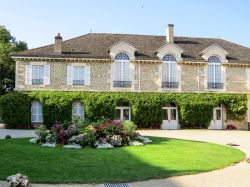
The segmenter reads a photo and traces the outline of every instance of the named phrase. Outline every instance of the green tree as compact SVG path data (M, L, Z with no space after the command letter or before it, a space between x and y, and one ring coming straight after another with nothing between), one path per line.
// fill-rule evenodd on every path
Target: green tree
M15 62L11 57L11 53L19 51L26 50L27 49L27 45L25 42L21 41L16 41L16 40L5 27L0 25L0 94L2 94L9 90L10 90L14 87L15 71Z

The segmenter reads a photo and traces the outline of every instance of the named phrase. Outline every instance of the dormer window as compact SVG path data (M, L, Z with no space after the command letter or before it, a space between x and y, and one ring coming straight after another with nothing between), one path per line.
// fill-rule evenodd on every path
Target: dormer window
M175 56L171 54L166 54L162 59L163 62L162 67L162 88L168 88L177 89L179 86L178 75L177 62Z
M131 77L130 59L128 55L125 53L120 53L116 55L114 63L115 63L114 69L115 68L114 72L115 74L114 76L113 87L115 87L130 88L132 84Z
M207 75L208 75L207 80L207 88L210 89L223 89L222 75L221 70L222 70L221 63L222 65L220 58L216 56L212 56L208 58L208 62Z

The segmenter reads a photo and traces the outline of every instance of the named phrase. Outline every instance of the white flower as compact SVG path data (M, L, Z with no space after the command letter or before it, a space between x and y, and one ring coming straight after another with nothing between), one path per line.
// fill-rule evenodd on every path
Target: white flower
M129 146L143 146L144 144L138 141L130 141L129 144Z
M51 143L53 144L49 143L46 143L42 144L42 147L56 147L56 143Z
M145 144L152 143L152 139L151 141L149 138L142 136L141 135L140 140L143 140L141 141Z
M71 149L69 148L78 149L83 148L78 144L67 144L69 145L65 145L61 148L68 148Z
M101 149L114 148L114 146L112 146L112 145L108 143L103 143L105 144L100 144L95 148Z
M30 139L29 142L32 143L36 144L39 140L39 138L38 137L34 137Z
M18 186L27 187L29 185L29 181L27 176L23 175L18 173L19 174L9 176L7 177L7 181L10 185L11 186Z

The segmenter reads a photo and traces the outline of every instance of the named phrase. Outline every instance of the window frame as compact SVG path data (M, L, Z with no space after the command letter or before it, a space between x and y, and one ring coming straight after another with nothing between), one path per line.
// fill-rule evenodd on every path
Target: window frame
M131 107L127 106L119 106L114 108L116 109L114 110L120 110L120 116L119 120L123 121L124 119L124 110L129 110L129 119L127 120L131 121ZM115 115L115 119L118 119L116 117Z
M128 54L124 52L120 52L115 56L114 63L114 74L113 87L128 88L130 88L132 85L132 74L131 63L130 58ZM125 71L126 67L127 68L128 72ZM127 77L126 79L126 74L128 74Z
M72 84L75 85L85 85L85 72L86 74L85 70L85 66L72 66L73 70L73 74L72 78L73 76ZM80 68L83 68L83 80L80 79ZM77 79L73 79L75 78L75 72L77 69Z
M161 80L162 82L161 87L167 89L179 89L180 85L179 84L179 74L177 61L175 55L169 53L165 55L164 55L162 59L162 65L161 74L162 72ZM174 69L173 71L173 67L170 66L173 65L174 65ZM172 59L173 60L168 60L168 59ZM174 78L173 76L174 74ZM173 72L174 71L176 72Z
M32 71L31 74L32 72L32 82L31 80L32 85L44 85L45 83L45 65L32 65ZM41 76L40 71L41 67L43 69L43 73ZM37 68L37 70L36 70L38 74L35 74L35 68ZM38 79L34 79L33 77L36 76L37 78ZM36 82L36 84L34 80L40 80Z
M74 115L75 116L78 116L81 120L85 120L85 107L83 103L79 101L74 101L72 104L72 119ZM74 110L73 109L75 103L76 105L76 114L74 114ZM79 109L80 111L79 107L82 107L82 114L83 115L79 114Z
M39 101L32 101L31 104L31 123L43 123L43 110L42 103ZM34 109L35 111L37 112L33 113ZM41 118L38 117L40 116ZM36 117L33 117L34 116ZM34 119L36 120L33 120ZM42 120L39 120L40 119Z
M220 57L216 55L211 55L207 60L207 88L210 90L215 90L222 89L224 88L223 77L222 66L222 62ZM216 60L209 60L213 58ZM220 81L217 81L218 80Z

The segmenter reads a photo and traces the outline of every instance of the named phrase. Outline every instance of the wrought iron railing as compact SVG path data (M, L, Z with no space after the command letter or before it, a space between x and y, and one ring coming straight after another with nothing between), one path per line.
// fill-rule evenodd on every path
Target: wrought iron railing
M35 85L40 85L44 84L44 79L32 79L32 84Z
M129 88L131 87L132 83L132 81L113 81L113 87Z
M207 88L210 89L223 89L223 85L225 84L221 83L208 82L207 84Z
M179 86L179 82L162 82L162 88L172 88L177 89Z
M84 85L84 80L73 80L73 85Z

